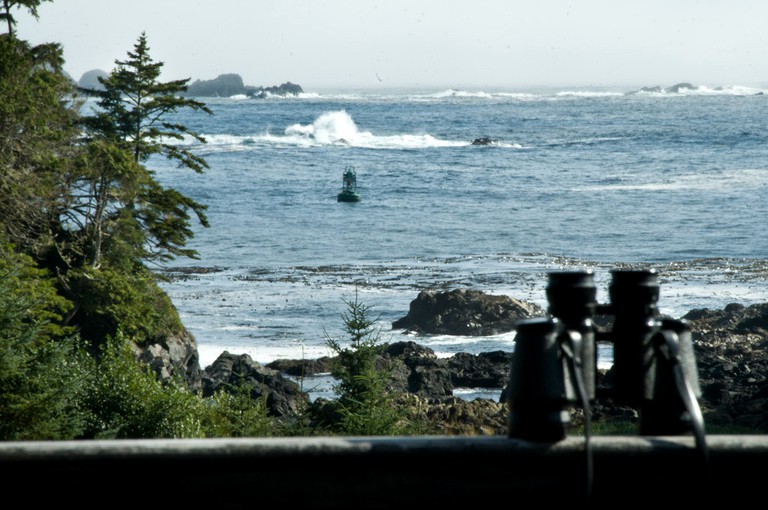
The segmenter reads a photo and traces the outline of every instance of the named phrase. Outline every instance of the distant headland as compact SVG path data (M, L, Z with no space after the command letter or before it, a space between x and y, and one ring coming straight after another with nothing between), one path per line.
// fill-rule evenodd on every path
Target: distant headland
M196 80L188 86L185 96L200 97L228 97L242 95L253 98L265 98L271 96L296 96L304 92L300 85L287 82L277 86L270 86L266 87L245 85L241 76L237 74L231 73L219 75L216 79L206 80ZM77 83L79 87L89 89L101 89L101 85L97 78L109 76L106 71L95 69L84 73Z
M212 80L196 80L189 85L186 94L187 96L204 97L229 97L237 95L244 95L248 97L259 98L264 98L271 95L288 96L296 96L303 93L302 86L288 82L282 84L278 86L273 86L265 87L244 85L243 79L237 74L223 74Z

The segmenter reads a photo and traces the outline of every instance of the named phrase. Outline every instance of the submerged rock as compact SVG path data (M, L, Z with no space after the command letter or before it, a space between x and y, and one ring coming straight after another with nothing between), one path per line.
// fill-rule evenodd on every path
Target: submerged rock
M483 137L479 138L476 138L476 139L472 141L472 145L493 145L498 143L498 140L489 138L487 137Z

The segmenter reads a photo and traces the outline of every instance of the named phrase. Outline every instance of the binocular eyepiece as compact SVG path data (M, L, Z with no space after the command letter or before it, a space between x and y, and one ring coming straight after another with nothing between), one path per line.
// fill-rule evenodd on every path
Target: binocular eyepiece
M586 415L596 395L597 340L605 341L613 344L613 385L602 389L615 404L639 408L641 435L674 435L703 430L697 399L700 393L690 327L685 321L664 317L658 313L659 285L656 270L617 269L611 271L612 279L609 288L610 304L598 304L593 272L589 271L550 272L546 293L549 306L547 316L519 321L516 328L515 347L506 395L510 407L509 436L536 441L556 441L565 437L569 420L568 407L582 406ZM594 322L595 315L605 315L612 324L608 331L599 331Z

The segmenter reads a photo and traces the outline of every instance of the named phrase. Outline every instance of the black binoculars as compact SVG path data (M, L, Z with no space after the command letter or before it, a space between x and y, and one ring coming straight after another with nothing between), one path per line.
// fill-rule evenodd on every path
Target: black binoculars
M535 441L557 441L565 437L570 420L569 407L582 406L587 417L596 398L597 342L610 342L613 347L612 383L600 386L600 396L610 398L615 404L637 408L639 416L639 434L644 435L678 435L692 432L703 436L703 424L697 398L701 397L690 326L686 321L662 316L656 307L660 292L656 270L618 269L611 271L612 279L609 288L610 304L598 304L593 272L589 271L550 272L546 294L549 305L548 316L522 320L516 324L515 346L508 385L505 392L510 409L509 436ZM605 326L598 328L594 318L599 315L605 316Z

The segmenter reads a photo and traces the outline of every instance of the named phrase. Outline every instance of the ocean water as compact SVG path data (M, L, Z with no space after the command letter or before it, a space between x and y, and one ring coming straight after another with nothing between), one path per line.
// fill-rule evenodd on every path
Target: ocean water
M199 251L200 260L177 259L161 270L172 279L163 285L198 343L203 368L224 351L246 353L258 362L328 356L327 338L345 341L342 316L354 298L369 307L383 341L412 340L434 349L438 356L514 349L513 333L485 337L409 336L391 329L391 323L407 314L410 302L423 290L475 289L546 305L547 273L554 270L593 269L601 302L606 302L611 269L629 266L655 267L661 278L660 312L678 317L695 308L719 309L729 303L755 304L768 298L768 89L733 86L720 89L699 87L673 92L639 92L629 89L307 91L300 98L201 98L215 114L180 112L175 119L206 137L207 144L185 141L186 147L206 159L211 168L201 175L157 159L149 162L161 182L207 205L210 228L197 227L188 246ZM337 203L346 166L356 169L360 203ZM611 364L611 346L600 346L600 363ZM491 137L493 145L472 145L473 139Z

